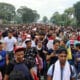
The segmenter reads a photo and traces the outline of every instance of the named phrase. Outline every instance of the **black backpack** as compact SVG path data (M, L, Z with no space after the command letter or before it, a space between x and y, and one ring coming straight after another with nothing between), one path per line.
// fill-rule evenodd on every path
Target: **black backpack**
M20 80L18 79L22 80L21 79L21 76L18 76L22 74L22 78L24 78L24 80L33 80L33 79L28 68L27 67L24 63L15 63L12 71L10 74L10 76L15 73L15 76L12 78L19 78L16 80ZM12 79L11 78L11 80L12 80Z

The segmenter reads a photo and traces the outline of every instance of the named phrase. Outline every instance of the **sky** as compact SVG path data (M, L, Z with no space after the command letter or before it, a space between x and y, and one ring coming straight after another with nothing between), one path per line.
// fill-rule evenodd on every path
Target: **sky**
M40 15L42 19L43 16L47 16L49 20L49 18L53 15L52 14L57 11L61 13L63 13L64 10L68 8L73 6L73 4L77 3L79 1L80 1L80 0L4 0L0 0L0 2L6 2L11 4L15 6L17 10L20 6L28 6L26 7L30 8L34 10L38 10L37 11Z

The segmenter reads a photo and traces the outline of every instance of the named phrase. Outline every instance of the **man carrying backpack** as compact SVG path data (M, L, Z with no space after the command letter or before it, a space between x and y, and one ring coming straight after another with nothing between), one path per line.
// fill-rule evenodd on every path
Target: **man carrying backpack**
M6 71L5 75L4 80L10 80L10 79L12 80L14 80L15 79L15 80L16 80L17 74L12 78L15 78L13 79L12 79L11 78L10 75L11 77L11 74L17 73L21 73L18 75L22 75L21 74L24 75L25 80L33 80L27 67L25 64L24 53L24 48L22 47L17 47L15 50L14 56L14 60L10 62L9 63L6 67ZM20 79L21 76L18 76L17 80L21 80ZM23 77L24 76L22 76L22 77Z
M73 66L71 66L67 60L67 52L65 48L59 48L58 52L59 54L58 55L58 59L55 64L52 64L49 69L47 74L48 76L47 75L47 80L75 80L76 76L75 70Z

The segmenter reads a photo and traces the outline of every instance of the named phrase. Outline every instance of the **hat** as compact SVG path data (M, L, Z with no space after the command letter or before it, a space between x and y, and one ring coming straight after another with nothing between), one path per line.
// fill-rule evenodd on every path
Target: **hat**
M15 51L15 53L20 51L24 51L25 49L25 48L21 46L17 46L14 51Z
M63 52L65 52L65 54L67 54L67 50L64 48L59 48L58 51L59 55L60 54Z
M25 43L31 42L31 39L27 39L26 38Z

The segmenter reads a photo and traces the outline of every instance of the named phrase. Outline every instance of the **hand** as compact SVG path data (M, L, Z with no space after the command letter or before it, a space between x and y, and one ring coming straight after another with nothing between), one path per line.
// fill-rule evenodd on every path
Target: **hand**
M53 57L56 55L53 53L52 52L50 56Z
M48 52L44 50L43 49L43 53L47 54Z

